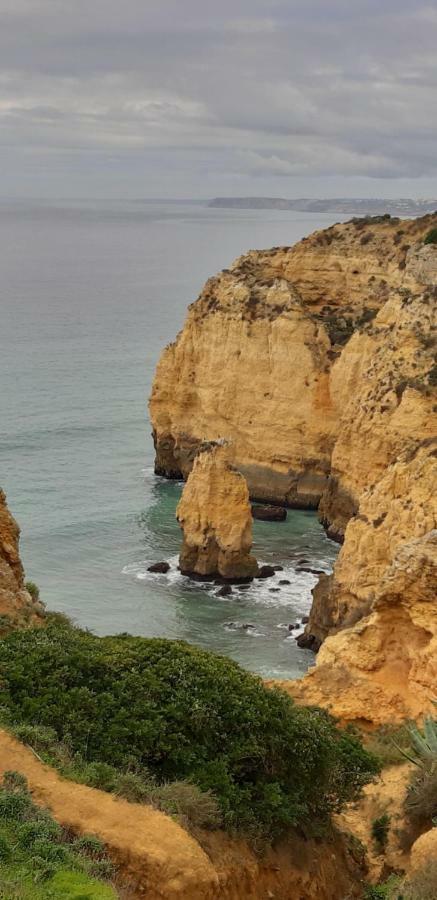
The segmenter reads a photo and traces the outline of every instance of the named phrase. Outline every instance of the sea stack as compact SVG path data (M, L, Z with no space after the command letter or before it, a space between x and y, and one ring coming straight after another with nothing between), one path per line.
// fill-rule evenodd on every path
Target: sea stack
M219 578L229 582L251 580L258 572L257 560L251 555L252 539L252 518L248 487L244 478L230 462L231 448L229 442L221 440L202 443L177 508L177 518L183 532L183 541L180 557L180 569L183 574L202 579Z

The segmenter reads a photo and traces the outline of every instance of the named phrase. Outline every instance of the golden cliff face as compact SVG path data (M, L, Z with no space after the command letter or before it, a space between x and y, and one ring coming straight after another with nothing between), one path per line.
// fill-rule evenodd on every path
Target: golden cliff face
M423 279L433 278L435 249L420 244L434 220L429 216L413 221L376 219L351 221L312 235L291 248L274 248L268 251L251 251L207 283L198 300L190 308L185 326L174 343L161 354L149 403L156 450L156 472L172 477L187 477L200 442L224 437L232 441L235 465L246 477L252 498L315 509L326 488L332 455L344 411L342 381L355 384L353 347L344 365L340 365L354 331L372 332L371 322L393 293L401 289L424 294ZM345 520L351 511L348 496L347 505ZM381 321L375 329L385 329Z
M437 285L437 247L422 241L437 219L431 215L415 221L359 219L306 238L294 247L249 253L207 284L199 300L191 307L185 328L160 359L150 404L159 472L187 475L202 437L225 437L233 440L233 462L247 479L252 497L300 506L317 507L329 534L344 542L332 577L320 579L303 642L319 651L316 667L301 681L284 685L301 701L330 707L343 718L382 722L423 713L437 694L436 645L437 585L436 560L437 416L435 341Z
M230 463L230 447L223 442L206 444L199 451L181 497L177 510L177 517L183 532L183 543L180 555L180 570L184 574L200 577L218 577L228 580L250 579L258 573L257 561L250 553L252 545L252 519L248 488L244 478Z
M41 603L34 601L26 589L24 583L24 573L19 554L19 527L7 508L5 493L0 489L0 615L1 619L0 634L11 625L23 626L27 624L34 624L42 619L43 613L43 607Z
M376 723L417 716L430 709L437 690L437 439L429 439L416 449L406 452L399 461L391 465L377 484L362 494L358 516L351 519L346 529L344 544L336 564L327 606L332 634L323 644L314 669L299 683L289 684L290 691L302 702L331 707L342 719L361 719ZM317 631L317 610L313 610L308 628Z

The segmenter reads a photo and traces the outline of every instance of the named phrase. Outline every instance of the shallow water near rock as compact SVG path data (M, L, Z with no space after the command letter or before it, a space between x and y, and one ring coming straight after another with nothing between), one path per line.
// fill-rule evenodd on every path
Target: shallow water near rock
M303 235L331 223L337 216L254 210L219 210L193 204L88 201L50 204L0 204L0 257L2 273L0 345L0 482L22 530L22 554L28 578L36 581L49 608L62 610L99 634L126 631L136 634L185 639L232 656L248 668L267 676L292 677L303 673L315 657L308 651L300 650L285 626L298 622L309 608L315 575L296 571L297 560L306 558L308 567L329 571L338 548L327 539L312 512L290 511L286 522L254 522L255 550L260 562L284 566L273 578L254 582L247 591L234 590L230 597L217 597L218 586L188 582L175 568L180 536L173 512L182 486L153 476L153 449L145 413L153 372L161 350L182 326L187 305L197 296L206 278L250 248L293 243ZM164 558L172 562L168 575L147 574L147 566Z

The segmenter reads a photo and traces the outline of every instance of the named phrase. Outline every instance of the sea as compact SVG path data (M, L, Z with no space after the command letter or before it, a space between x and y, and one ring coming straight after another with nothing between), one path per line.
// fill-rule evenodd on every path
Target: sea
M229 656L263 677L290 678L302 676L315 659L310 651L298 648L295 638L309 609L316 577L301 567L330 572L339 548L326 537L314 512L289 510L286 523L254 522L254 550L260 562L283 567L274 577L220 598L217 586L191 582L177 571L180 534L174 513L183 485L155 476L147 401L159 353L181 330L188 306L198 295L205 280L249 249L290 244L339 218L338 214L315 214L270 210L215 209L200 203L136 200L2 201L0 205L0 481L21 530L21 551L27 578L37 583L48 609L61 611L99 635L122 632L184 640ZM166 559L171 565L168 575L151 575L148 565Z

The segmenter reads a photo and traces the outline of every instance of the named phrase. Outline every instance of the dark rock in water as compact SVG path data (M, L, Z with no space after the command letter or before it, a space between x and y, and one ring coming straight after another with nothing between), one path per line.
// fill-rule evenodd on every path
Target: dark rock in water
M282 571L283 571L284 567L281 565L276 565L272 568L274 568L275 572Z
M297 560L297 565L299 566L310 565L310 560L309 560L305 558L302 558Z
M239 591L245 591L249 590L250 586L249 584L244 584L240 585L237 585L236 588Z
M232 589L230 585L223 585L217 592L216 596L228 596L232 594Z
M279 581L279 585L289 585L292 583L287 579L282 579Z
M294 623L296 624L292 624L288 625L288 630L290 631L298 629L300 627L298 623Z
M271 588L270 587L269 592L280 592L280 589L278 588Z
M327 574L322 570L316 569L304 566L298 566L297 569L298 572L304 572L319 576L325 574Z
M304 633L297 636L296 640L297 644L300 648L313 650L313 652L317 652L319 650L321 643L315 636L311 634Z
M287 517L287 511L285 507L266 505L252 505L252 515L254 519L266 521L285 521Z
M261 566L256 577L261 579L270 577L274 575L275 574L275 570L273 566L269 565L265 565Z
M305 616L303 616L301 622L302 620L302 624L307 624L309 621L309 616L307 615Z
M170 570L170 566L168 562L163 561L155 563L148 567L147 571L154 573L160 573L165 574Z
M256 626L250 623L244 623L241 625L242 629L247 630L254 629L255 627Z

